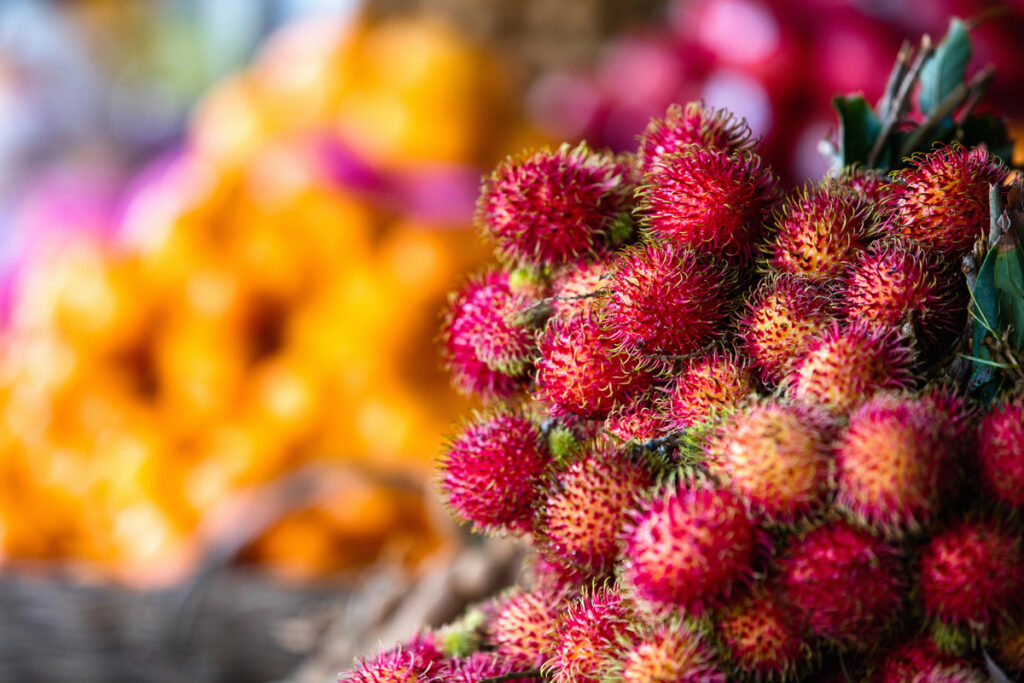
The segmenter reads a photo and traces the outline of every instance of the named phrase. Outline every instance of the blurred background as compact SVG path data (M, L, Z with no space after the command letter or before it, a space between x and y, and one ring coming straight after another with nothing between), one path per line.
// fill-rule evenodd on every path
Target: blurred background
M508 580L515 550L497 540L482 544L454 527L430 490L431 462L452 422L471 406L449 389L434 342L445 295L489 251L470 229L478 180L498 159L529 146L586 139L594 145L629 150L648 119L672 103L699 99L746 116L775 168L791 187L826 170L817 143L835 127L831 95L857 91L878 99L902 40L943 35L950 15L987 18L974 31L976 65L996 63L991 102L1019 124L1024 121L1023 5L961 0L919 3L872 0L366 0L1 0L0 5L0 624L0 680L326 680L355 654L410 634L417 624L443 621Z

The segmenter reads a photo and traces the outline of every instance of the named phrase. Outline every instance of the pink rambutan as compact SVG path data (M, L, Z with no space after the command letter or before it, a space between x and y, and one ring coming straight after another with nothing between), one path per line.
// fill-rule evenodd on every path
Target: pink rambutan
M798 518L811 514L822 506L828 491L832 464L830 444L833 429L832 420L821 410L802 404L789 404L772 401L762 401L754 403L726 419L711 436L706 447L707 464L712 473L722 476L758 516L762 516L769 522L791 523Z
M419 683L427 681L426 670L430 666L424 667L413 652L396 647L381 652L374 657L360 660L355 669L342 674L338 679L338 683Z
M655 239L663 239L698 251L745 259L751 258L758 246L764 226L778 198L778 181L756 154L742 151L735 153L690 144L673 153L659 156L645 177L645 183L637 191L640 212L648 235Z
M978 470L983 487L998 500L1007 505L1019 509L1024 508L1024 398L1017 397L994 406L979 422L977 430L978 447L977 452Z
M462 393L479 395L487 399L511 396L522 387L530 359L535 353L534 332L517 320L527 303L525 299L512 293L509 287L508 274L501 271L489 271L468 279L460 290L450 295L442 326L442 336L446 366L451 373L453 386Z
M657 389L652 388L645 392L635 394L632 398L616 407L605 420L604 431L623 441L645 442L664 436L669 430L667 417L660 402L656 399Z
M770 264L779 271L817 279L834 277L851 261L857 251L864 249L874 236L876 229L871 201L835 180L826 180L817 184L807 186L789 197L777 215L775 231L770 249Z
M515 666L527 669L539 667L551 656L555 646L554 627L568 606L568 593L563 590L549 590L545 589L525 590L517 587L506 596L493 622L491 638L497 647L498 654L507 659Z
M609 232L622 214L630 211L634 185L631 164L626 160L590 150L582 144L574 148L564 144L556 150L538 150L505 160L485 179L477 207L476 221L482 232L496 243L496 252L503 261L542 267L557 266L578 258L593 257L606 250Z
M756 147L758 141L752 135L749 127L744 119L736 117L728 111L707 107L701 102L690 102L683 106L676 104L670 105L663 119L652 118L640 138L638 154L641 171L646 173L651 170L656 161L666 155L682 151L685 146L693 144L728 153L746 151Z
M913 156L908 167L895 174L886 201L890 211L887 227L891 232L911 238L958 261L989 228L989 185L1002 183L1007 173L1005 167L983 147L967 149L957 143L927 153Z
M505 407L483 413L463 428L460 434L450 442L439 464L440 488L446 500L457 517L487 531L519 532L530 530L533 517L533 505L537 497L542 475L551 461L539 429L528 417Z
M919 637L900 646L888 653L876 670L872 679L878 683L904 683L908 681L923 683L986 683L990 679L967 660L940 650L929 637Z
M741 500L733 492L701 486L691 488L682 485L658 495L633 514L627 533L627 546L624 565L625 578L635 594L656 613L670 613L680 607L684 613L702 614L728 596L735 585L748 581L753 573L753 565L765 541L750 519Z
M670 428L682 431L713 418L717 413L733 408L750 395L756 393L757 384L749 365L734 352L715 350L707 354L690 359L686 362L682 371L667 390L663 402L663 409Z
M641 390L650 384L650 375L640 368L637 360L615 349L614 344L599 324L593 311L584 311L567 317L555 316L548 323L539 340L539 358L537 362L536 399L548 403L552 414L558 416L573 414L588 418L603 418L622 400L635 391Z
M927 349L938 350L954 344L965 322L967 294L962 275L937 252L930 252L916 242L902 238L890 238L877 241L859 254L855 262L844 275L839 294L843 311L850 320L863 320L871 325L898 328L909 321L919 339Z
M612 338L622 350L636 356L687 354L698 350L722 332L730 312L736 283L735 269L727 267L725 263L707 259L677 244L666 242L644 243L623 253L616 263L612 276L610 298L604 309L604 322Z
M552 285L552 306L555 314L565 317L583 309L597 309L607 301L605 295L610 284L610 269L607 261L599 260L588 263L577 264L565 268L555 275Z
M926 614L945 624L969 626L983 631L995 623L999 623L1024 601L1024 542L1019 534L1009 532L993 522L972 520L963 520L935 535L923 550L920 563L920 593Z
M792 395L799 400L817 403L839 411L849 411L880 390L909 388L913 380L912 369L913 355L906 341L892 329L873 329L861 320L844 328L834 323L810 345L787 378Z
M810 279L789 274L778 274L763 280L748 303L738 326L744 349L749 353L766 383L775 384L781 381L815 338L823 333L835 320L833 302L821 285Z
M632 456L608 443L601 443L572 461L559 472L535 519L534 536L537 547L549 559L564 565L577 567L598 573L610 568L620 549L620 532L630 510L638 504L637 499L654 483L650 472Z
M623 639L629 639L634 629L634 618L617 590L603 586L591 590L567 609L555 630L555 649L553 655L546 663L544 668L549 671L551 680L557 683L597 683L607 680L610 671L621 652Z
M798 626L815 635L845 647L859 648L871 645L898 614L905 589L901 574L901 562L896 549L865 531L859 530L843 522L833 522L806 533L794 540L779 560L780 595Z
M724 683L725 677L713 662L710 650L695 631L683 625L669 622L654 629L648 634L638 638L619 663L622 671L616 679L626 683Z
M896 538L908 531L916 533L929 526L943 503L954 491L953 487L958 481L958 446L941 427L945 412L936 410L932 400L892 393L879 393L851 413L848 426L836 448L836 504L849 511L862 523Z
M837 179L838 184L851 189L867 201L872 206L877 207L882 204L888 192L889 180L884 172L859 166L846 167Z
M723 654L737 674L745 680L785 680L794 675L799 667L810 659L810 646L793 623L789 613L772 593L762 589L727 606L716 614L715 621L716 632L723 647Z
M480 651L463 658L452 658L445 662L440 668L437 679L438 683L478 683L484 679L518 672L519 670L514 663L492 652L486 652ZM535 683L535 678L527 677L505 679L510 683Z

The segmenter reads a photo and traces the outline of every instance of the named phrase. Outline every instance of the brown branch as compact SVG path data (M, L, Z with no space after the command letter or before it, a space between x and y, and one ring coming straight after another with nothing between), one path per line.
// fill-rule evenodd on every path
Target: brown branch
M986 90L994 75L996 69L990 64L977 74L966 84L960 83L943 101L922 125L915 129L905 142L900 151L900 156L905 156L913 150L938 126L940 122L959 108L973 93L978 93L978 98Z
M921 46L912 65L906 73L882 123L882 128L868 156L867 167L874 167L882 150L896 125L908 106L910 94L919 77L920 72L928 58L934 53L935 48L929 36L922 36Z

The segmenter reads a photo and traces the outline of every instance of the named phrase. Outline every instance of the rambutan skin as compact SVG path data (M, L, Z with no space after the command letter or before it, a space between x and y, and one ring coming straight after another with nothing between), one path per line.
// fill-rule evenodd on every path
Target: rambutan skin
M559 472L535 519L534 538L538 549L550 560L566 566L583 568L597 574L611 567L620 550L620 532L630 510L637 506L637 498L654 483L651 474L643 464L624 451L609 444L601 444L575 459Z
M967 149L955 143L928 153L913 156L908 167L895 174L886 199L891 214L885 228L891 232L914 239L931 249L941 252L956 262L973 248L975 241L989 229L989 185L1002 183L1007 172L1003 165L983 147Z
M923 683L987 683L990 679L966 660L960 657L941 651L930 638L920 637L896 648L887 655L872 677L874 683L904 683L908 681L919 681Z
M650 384L651 379L648 373L640 368L636 359L616 350L612 341L600 325L593 310L566 317L556 316L551 319L540 337L535 398L550 405L551 413L556 416L572 414L588 418L603 418L622 400L632 392L641 390Z
M1019 509L1024 508L1024 398L1018 397L994 406L979 422L977 432L977 469L982 486L999 501L1011 507Z
M499 408L482 414L465 426L460 434L452 440L439 464L440 488L451 509L460 519L470 522L480 529L488 531L521 532L530 530L532 524L533 508L542 476L551 461L539 429L528 417L507 408Z
M685 105L674 104L670 105L663 119L652 118L640 138L638 154L641 171L647 173L661 157L682 151L684 147L692 144L729 153L751 150L758 145L744 119L736 117L726 110L710 108L699 102L690 102Z
M839 293L843 312L849 320L862 320L871 325L898 328L909 320L920 340L927 349L946 348L956 341L965 323L967 296L962 274L937 252L930 252L918 243L902 238L889 238L875 242L859 255L844 277Z
M963 520L934 536L922 552L920 563L920 593L926 614L946 624L965 625L983 629L1003 621L1005 616L1021 606L1024 596L1024 542L1019 534L1012 533L989 521Z
M451 294L444 314L441 336L446 367L451 374L453 386L463 394L476 395L488 400L513 396L522 388L527 367L526 359L534 353L533 335L529 330L516 324L511 318L522 299L510 291L507 272L489 271L466 280L461 289Z
M729 596L734 586L748 582L753 572L753 565L766 541L750 519L741 500L733 492L705 487L687 488L680 486L673 490L656 496L634 514L627 536L627 546L624 565L625 577L637 597L645 602L654 612L671 613L678 608L689 614L703 614Z
M634 184L630 162L623 159L591 151L584 144L573 148L564 143L556 150L539 150L503 161L484 182L477 208L476 221L482 232L496 243L496 252L503 261L542 267L554 267L575 259L594 257L606 250L608 233L615 220L624 212L630 211Z
M851 414L848 426L836 448L837 505L849 511L863 524L897 538L907 532L916 533L929 526L945 500L951 496L960 480L959 445L941 425L949 416L938 410L927 396L921 399L897 393L880 393L868 400Z
M669 430L668 420L659 401L660 393L653 387L647 391L635 394L630 400L621 404L610 413L604 424L605 432L625 442L644 442L664 436Z
M645 183L637 191L640 213L647 235L656 240L661 239L702 252L748 260L753 257L762 236L763 228L779 196L778 181L755 154L747 152L734 153L693 145L681 147L679 152L659 156L645 177Z
M693 353L721 333L732 310L732 299L736 286L735 268L729 268L725 263L705 258L677 244L668 242L643 243L622 253L615 266L612 277L610 298L604 309L604 322L612 339L623 351L639 357Z
M735 353L730 351L714 350L707 354L687 360L681 373L668 388L662 401L664 413L669 427L679 432L713 418L717 413L733 408L750 395L757 391L757 382L749 365Z
M420 683L428 680L422 675L425 671L412 652L399 648L394 648L380 652L376 657L361 660L355 669L340 676L337 683Z
M905 591L900 558L896 549L867 532L856 529L844 522L832 522L795 539L779 560L779 578L782 600L790 610L798 626L813 634L845 647L861 648L870 646L897 615Z
M605 260L598 260L588 263L572 264L560 270L555 276L552 283L552 306L555 314L565 317L575 313L591 309L598 310L606 301L606 295L610 282L610 269L609 262Z
M497 646L497 652L515 666L527 669L539 667L549 658L555 647L554 628L567 606L567 591L542 588L528 591L520 588L514 590L504 599L492 626L492 639Z
M784 680L795 674L799 667L810 659L810 646L793 623L788 612L771 592L762 589L725 607L715 615L715 631L724 649L725 658L741 678L757 680Z
M884 219L884 200L888 194L889 179L884 172L859 166L847 167L842 171L837 179L837 183L841 186L852 190L867 201L870 205L883 208L882 216Z
M697 633L681 625L671 623L659 627L649 634L637 640L622 660L620 680L624 683L725 683L726 677L714 664L709 650L701 641Z
M597 683L607 680L611 669L620 652L622 639L631 637L634 627L634 619L618 591L605 585L590 591L568 608L556 628L555 635L556 648L553 657L544 665L554 683Z
M877 232L871 201L835 180L827 180L815 185L809 185L788 198L778 213L769 250L770 265L778 271L818 279L832 278L839 274L860 250L865 249Z
M492 652L477 652L467 657L451 659L444 663L439 670L437 679L438 683L477 683L486 678L519 672L513 663ZM507 679L511 683L532 683L535 679L528 677Z
M706 449L708 469L726 480L730 486L740 494L756 516L771 522L790 523L821 508L829 491L832 465L830 443L833 432L833 422L826 413L807 405L763 401L754 403L739 412L733 414L718 427L710 438Z
M816 337L822 334L836 320L833 301L823 286L808 278L786 274L775 274L762 282L748 302L737 325L743 348L753 359L764 382L771 385L779 383Z
M796 400L814 402L840 412L848 412L880 390L909 388L914 379L911 371L913 355L907 343L895 331L887 329L873 329L861 320L844 327L835 323L810 345L786 380L792 395Z

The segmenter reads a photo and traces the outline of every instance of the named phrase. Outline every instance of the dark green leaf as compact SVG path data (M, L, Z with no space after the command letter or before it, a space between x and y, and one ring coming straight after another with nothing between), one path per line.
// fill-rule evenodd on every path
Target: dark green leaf
M978 146L982 144L986 145L991 153L1000 158L1005 164L1010 164L1012 160L1013 141L1010 137L1005 121L991 114L981 114L967 117L962 124L962 143L968 148Z
M992 362L993 358L984 342L985 336L997 330L999 317L999 293L994 284L994 269L997 251L993 247L987 254L978 273L977 280L971 294L971 300L969 310L974 321L973 325L972 354L977 360ZM995 373L991 365L975 360L973 364L974 368L971 379L971 386L975 389L991 380Z
M924 65L920 73L920 87L918 102L921 111L927 115L931 115L948 95L966 80L966 69L972 53L970 38L965 24L959 18L953 18L946 36L936 47L935 52Z
M833 106L839 117L839 155L842 167L857 163L865 165L872 147L881 130L881 123L863 96L856 95L833 97Z
M996 256L993 269L993 283L999 294L999 330L1011 328L1009 340L1015 350L1020 350L1024 341L1024 264L1021 260L1019 247L1011 233L1005 233L995 245Z

